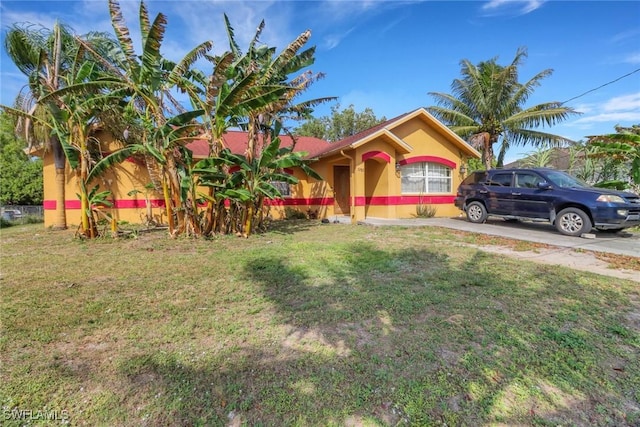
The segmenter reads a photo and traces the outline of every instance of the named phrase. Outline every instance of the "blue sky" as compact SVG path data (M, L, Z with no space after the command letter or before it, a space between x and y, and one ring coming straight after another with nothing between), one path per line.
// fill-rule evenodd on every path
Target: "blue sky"
M589 135L612 133L615 125L629 126L640 123L640 1L546 1L542 0L438 1L387 1L367 0L345 1L147 1L152 18L161 11L169 18L163 48L165 56L176 60L201 41L213 40L215 53L227 49L223 12L228 14L241 48L246 47L262 18L267 23L260 40L281 50L307 28L313 34L307 46L316 45L316 62L310 69L327 75L306 92L300 100L334 95L343 108L353 104L357 112L370 107L377 116L391 117L435 103L429 92L450 92L452 80L460 76L460 60L467 59L474 63L497 57L500 64L510 64L519 46L528 48L528 57L520 69L520 81L524 82L546 68L555 70L530 97L528 105L551 101L565 101L583 114L547 130L578 141ZM31 22L50 27L57 19L69 25L79 34L91 31L112 31L106 0L62 1L1 0L0 7L3 46L7 27L16 22ZM3 52L0 58L0 103L9 105L26 81ZM125 19L138 46L138 1L120 0ZM518 158L532 148L515 146L507 156L507 162ZM317 116L328 115L330 104L317 108Z

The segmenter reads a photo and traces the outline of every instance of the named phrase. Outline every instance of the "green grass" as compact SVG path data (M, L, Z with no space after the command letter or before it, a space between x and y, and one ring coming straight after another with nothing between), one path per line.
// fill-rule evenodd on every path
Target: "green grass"
M470 236L436 228L382 228L283 220L270 232L245 239L225 236L209 240L170 239L163 233L146 233L130 239L85 241L73 240L73 232L50 232L37 225L17 226L1 230L1 377L2 425L149 425L153 426L212 425L288 426L483 425L639 425L640 419L640 294L637 283L510 259L463 246ZM66 420L47 421L35 411L64 413Z

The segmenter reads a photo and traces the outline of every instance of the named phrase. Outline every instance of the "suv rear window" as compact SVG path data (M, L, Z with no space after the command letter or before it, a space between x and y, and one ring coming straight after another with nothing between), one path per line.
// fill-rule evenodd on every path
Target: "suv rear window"
M492 176L490 181L487 185L496 186L511 186L512 177L512 173L497 173Z
M464 185L471 185L481 183L485 181L486 179L487 173L484 171L480 171L478 172L474 172L463 180L461 184Z

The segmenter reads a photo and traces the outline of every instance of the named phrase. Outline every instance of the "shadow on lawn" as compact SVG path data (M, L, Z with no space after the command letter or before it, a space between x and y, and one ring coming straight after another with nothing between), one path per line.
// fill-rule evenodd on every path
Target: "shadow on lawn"
M312 219L314 220L304 219L292 219L288 220L280 220L272 221L268 222L266 228L269 233L282 234L292 234L301 232L316 227L320 220Z
M469 425L496 422L506 424L564 423L593 424L612 422L624 426L624 412L593 384L602 383L613 389L626 379L603 372L596 348L599 344L584 325L573 324L587 310L600 315L605 307L616 306L603 293L579 301L569 289L575 287L575 272L539 267L521 270L501 258L481 252L462 262L428 250L386 251L367 243L354 243L328 258L308 265L272 253L247 261L245 275L260 286L277 309L274 323L287 326L288 335L269 346L228 348L212 357L186 366L170 355L158 353L130 360L121 370L139 389L157 397L145 421L151 425L224 425L230 423L254 425L339 425L364 423L424 425Z

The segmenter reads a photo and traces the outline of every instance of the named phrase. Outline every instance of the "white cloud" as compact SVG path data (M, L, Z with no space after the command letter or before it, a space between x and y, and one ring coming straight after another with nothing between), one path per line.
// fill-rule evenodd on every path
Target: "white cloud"
M639 64L640 62L640 52L634 52L629 54L624 58L623 62L633 64Z
M47 28L52 28L56 22L57 18L49 14L46 14L34 12L23 13L10 10L7 9L6 5L1 5L0 22L3 29L4 29L15 23L29 23Z
M574 121L573 124L586 124L608 122L620 123L621 122L640 122L640 111L632 111L628 112L604 113L595 115L587 116Z
M342 40L348 36L352 32L354 28L351 28L340 34L335 33L326 35L323 40L323 46L326 50L330 50L338 46Z
M583 104L579 104L574 107L575 110L581 113L586 114L584 113L589 113L593 111L595 107L594 104L590 104L587 103Z
M625 31L614 35L611 39L611 42L616 43L632 38L639 34L640 34L640 30L636 29L632 29L632 30Z
M516 10L516 14L521 15L530 13L541 7L547 0L490 0L482 6L482 10L485 11L502 12L507 13L510 11Z
M570 134L574 134L579 131L582 135L591 134L597 135L601 134L612 133L616 125L629 126L640 123L640 92L613 97L602 102L596 103L580 104L574 108L584 114L578 118L564 123L560 126L568 131L563 134L571 138ZM582 136L577 137L574 135L573 139L580 139Z
M627 110L635 110L640 111L640 92L632 94L615 97L607 101L603 106L603 110L607 112L623 112Z

